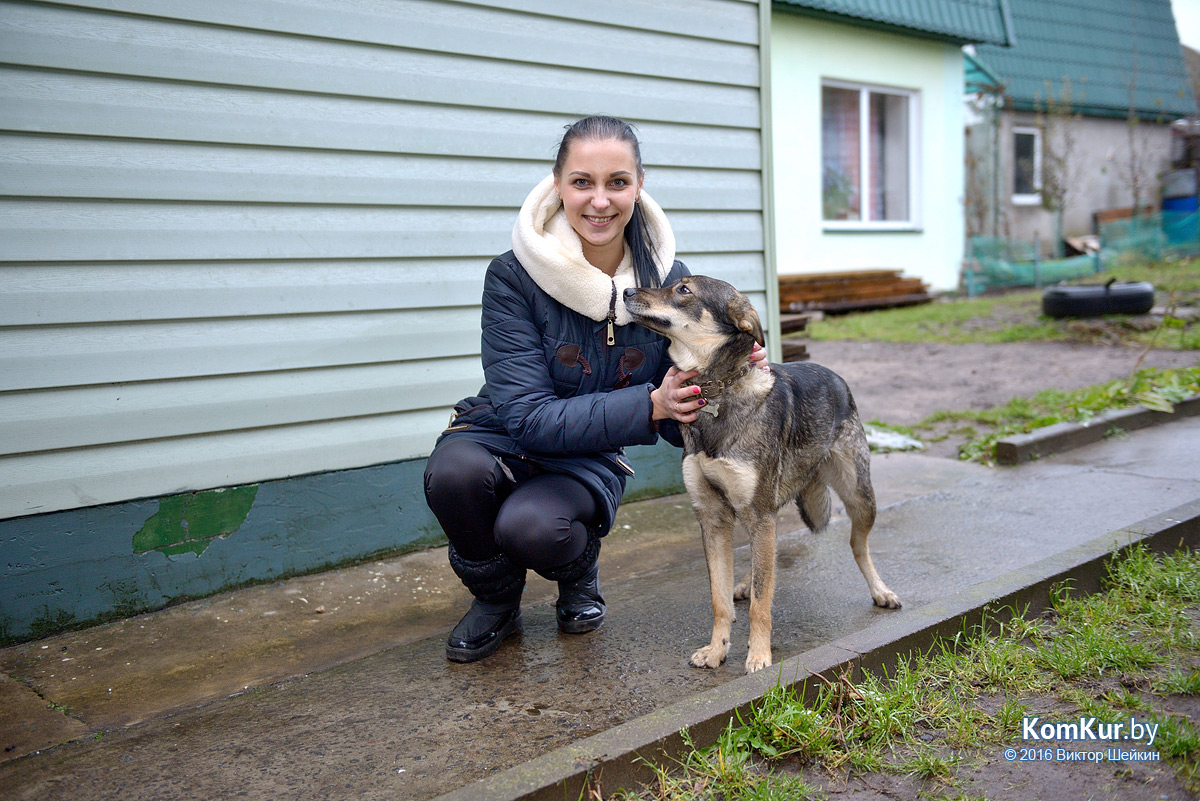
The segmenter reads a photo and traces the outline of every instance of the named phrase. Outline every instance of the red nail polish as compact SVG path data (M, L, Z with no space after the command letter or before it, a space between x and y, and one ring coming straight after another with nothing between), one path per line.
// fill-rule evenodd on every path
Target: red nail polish
M695 394L699 394L701 392L701 388L697 386L693 386L692 390L694 395Z

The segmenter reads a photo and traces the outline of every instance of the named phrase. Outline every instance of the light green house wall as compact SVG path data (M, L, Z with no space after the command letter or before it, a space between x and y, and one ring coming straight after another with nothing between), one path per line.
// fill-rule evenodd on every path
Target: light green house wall
M671 216L681 256L692 270L732 280L764 308L771 274L767 237L762 39L767 10L754 0L621 0L599 4L512 0L484 4L449 0L99 0L0 3L0 433L0 637L17 637L430 541L438 532L421 498L421 467L454 401L479 389L479 303L487 261L508 249L515 213L528 190L547 173L562 126L591 112L622 116L639 126L649 191ZM641 453L635 490L678 485L678 453Z
M957 45L778 12L773 15L771 48L776 238L776 257L780 275L877 268L900 269L929 283L934 289L951 289L958 283L964 243L963 184L963 59ZM825 230L822 224L821 137L821 87L823 78L916 91L919 95L918 145L915 169L918 182L917 225L906 231Z

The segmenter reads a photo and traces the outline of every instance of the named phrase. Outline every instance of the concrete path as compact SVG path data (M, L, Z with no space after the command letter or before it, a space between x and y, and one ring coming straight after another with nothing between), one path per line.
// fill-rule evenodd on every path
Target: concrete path
M438 550L258 587L0 651L1 784L6 798L377 798L427 799L739 677L746 650L745 606L740 606L729 663L714 672L690 668L686 657L707 639L711 622L706 575L691 510L683 496L625 505L602 553L602 583L610 611L603 630L573 638L557 634L553 613L554 585L532 576L525 600L525 634L482 663L456 666L443 658L443 637L468 602ZM871 542L877 568L906 605L898 613L875 609L849 553L847 521L838 520L821 536L806 532L792 509L782 516L773 647L776 661L860 630L883 616L900 614L1200 497L1200 420L1193 417L1020 467L997 469L904 453L874 457L873 470L882 508ZM742 546L737 569L748 565Z

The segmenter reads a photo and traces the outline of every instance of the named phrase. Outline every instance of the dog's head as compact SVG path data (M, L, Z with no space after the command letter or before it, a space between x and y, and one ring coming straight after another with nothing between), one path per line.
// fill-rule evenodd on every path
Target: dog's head
M698 369L705 371L711 370L718 360L743 358L751 352L754 342L765 345L761 323L755 309L748 299L731 285L718 279L699 275L685 277L678 283L659 289L627 289L624 293L624 302L634 321L672 340L669 353L680 370Z

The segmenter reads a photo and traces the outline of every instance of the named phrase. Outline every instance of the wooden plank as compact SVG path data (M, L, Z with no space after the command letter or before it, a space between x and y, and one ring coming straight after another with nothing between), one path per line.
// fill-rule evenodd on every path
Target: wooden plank
M785 363L792 362L807 361L810 357L805 343L787 340L783 340L781 344L782 361Z
M812 321L815 315L802 313L798 314L780 314L780 328L781 334L795 333L806 329L808 323Z
M820 302L809 305L799 304L788 309L797 311L815 309L830 313L844 312L914 305L933 301L937 299L936 295L925 293L911 295L853 301L836 301Z
M865 270L838 272L791 274L781 274L779 278L780 284L797 284L820 283L828 281L836 281L853 282L859 280L879 278L897 277L901 274L900 270Z
M844 299L848 300L874 298L917 293L925 291L928 287L919 279L907 279L902 281L896 281L885 283L863 282L853 286L828 286L818 285L802 288L795 287L781 288L780 299L788 302L813 302Z
M301 37L284 37L239 29L180 25L156 19L80 13L81 18L65 26L61 9L16 4L0 16L0 46L8 62L49 69L100 72L170 81L195 81L232 86L248 86L298 92L447 104L488 108L497 106L542 111L603 108L616 116L755 128L760 122L758 87L742 87L633 75L481 59L424 51L411 51Z
M493 108L464 108L353 97L335 97L245 88L184 83L178 84L128 77L30 71L0 67L0 127L12 131L114 137L395 153L449 155L532 160L548 169L558 131L576 116L559 113L536 113ZM728 168L757 170L760 166L759 137L756 130L656 122L635 118L642 141L644 165Z
M0 455L114 444L147 440L425 410L452 406L457 400L475 393L484 381L479 356L462 357L274 373L213 377L0 394Z

